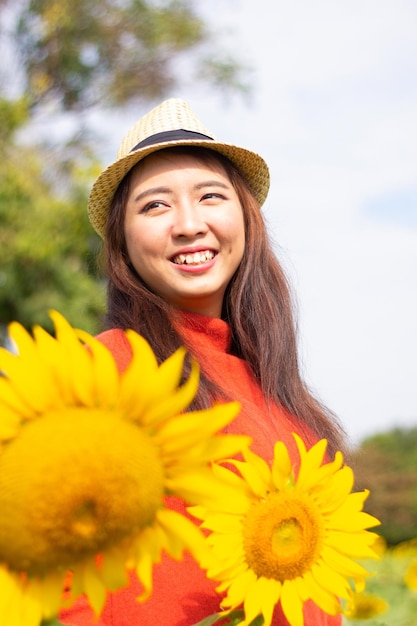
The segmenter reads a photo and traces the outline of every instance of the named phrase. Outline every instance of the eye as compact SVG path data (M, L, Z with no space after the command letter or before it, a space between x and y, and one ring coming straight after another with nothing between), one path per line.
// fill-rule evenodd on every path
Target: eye
M202 196L202 200L223 200L227 198L222 194L218 192L208 192Z
M161 201L154 200L154 201L149 202L140 209L139 213L141 214L145 214L153 210L157 210L166 207L165 203Z

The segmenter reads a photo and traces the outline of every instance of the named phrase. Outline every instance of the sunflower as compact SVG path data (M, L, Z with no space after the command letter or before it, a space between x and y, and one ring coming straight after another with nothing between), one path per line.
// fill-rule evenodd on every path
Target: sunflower
M243 451L244 461L228 460L241 475L220 464L214 464L214 473L235 488L234 498L219 500L217 506L197 506L189 510L202 521L202 526L211 532L207 539L212 551L212 562L208 570L208 577L219 582L218 592L227 592L221 604L226 613L244 604L245 615L242 624L248 625L259 616L263 616L265 626L270 626L275 605L280 602L284 613L291 626L303 626L303 604L309 598L326 613L335 615L341 612L340 598L349 599L352 592L349 578L361 582L368 573L355 559L360 558L378 558L372 547L376 535L365 530L380 523L377 519L361 510L368 492L352 493L353 475L351 468L343 465L343 456L339 451L331 463L323 463L327 442L322 439L308 451L299 436L294 435L300 456L300 463L297 478L285 444L279 441L275 446L272 467L250 450Z
M107 592L127 584L127 569L134 569L144 589L142 601L152 592L152 568L163 550L178 560L185 548L202 564L207 550L202 533L191 520L165 506L165 495L174 495L196 504L211 498L210 494L219 490L219 479L212 474L209 463L235 454L250 443L247 437L214 434L236 417L240 405L233 402L194 412L184 412L195 396L199 379L198 366L193 362L190 377L181 385L185 349L180 349L159 366L148 342L132 331L126 331L133 355L129 368L120 375L112 354L100 342L81 330L74 330L58 312L50 312L55 326L55 338L40 327L34 327L32 336L16 321L8 328L17 353L0 349L0 614L9 626L37 626L41 620L56 616L63 602L63 589L68 588L64 599L69 604L83 592L97 615L101 612Z
M377 595L368 593L361 592L359 593L353 593L349 605L349 609L345 612L351 620L367 620L383 614L387 612L389 605L384 599Z
M409 565L406 572L404 576L404 580L408 588L414 591L417 591L417 559L414 559Z

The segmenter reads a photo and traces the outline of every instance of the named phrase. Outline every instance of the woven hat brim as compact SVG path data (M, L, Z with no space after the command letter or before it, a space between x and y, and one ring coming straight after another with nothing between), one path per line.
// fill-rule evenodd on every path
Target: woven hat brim
M261 207L268 194L270 183L269 169L263 158L255 152L228 143L220 143L215 140L174 140L142 148L119 159L107 167L98 177L92 187L88 203L88 213L91 224L98 234L104 239L106 230L107 215L114 195L119 185L128 171L147 156L157 151L174 146L192 146L208 148L227 157L239 170Z

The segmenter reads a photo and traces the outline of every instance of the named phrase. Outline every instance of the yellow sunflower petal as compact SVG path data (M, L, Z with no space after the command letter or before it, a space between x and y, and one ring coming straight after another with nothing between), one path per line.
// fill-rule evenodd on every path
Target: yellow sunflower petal
M299 585L305 588L306 598L311 598L317 606L330 615L338 615L341 611L341 607L339 599L332 593L322 587L315 579L310 571L305 574L299 582Z
M207 514L201 513L205 519L203 527L220 533L228 535L228 533L237 535L241 528L242 521L239 516L220 513ZM192 514L195 510L197 514L196 517L198 518L198 507L189 507L188 509Z
M110 592L125 587L128 583L128 578L126 566L126 555L124 550L118 546L108 550L102 555L102 561L100 571L103 582L105 586Z
M139 580L143 587L143 591L138 598L138 602L145 602L152 592L153 584L153 580L152 573L154 564L160 561L161 550L164 544L164 532L157 526L145 528L137 539L135 549L132 554L131 560L129 566L134 569Z
M33 615L41 615L41 617L48 619L52 619L58 614L62 601L63 575L54 573L41 578L37 578L31 579L27 582L27 586L25 592L25 599L28 599L26 610Z
M166 393L164 389L160 387L158 376L158 362L149 344L143 337L132 331L128 330L126 336L132 349L132 358L124 374L122 384L122 396L123 406L129 407L129 398L134 399L134 408L136 416L142 415L148 406L162 397L171 396L171 392Z
M22 624L25 624L25 626L38 626L42 619L42 608L40 603L37 598L30 595L27 593L21 598L21 614Z
M237 435L227 434L225 435L220 435L204 442L200 442L200 446L196 445L196 449L199 448L200 456L200 460L208 462L219 461L224 461L232 456L244 451L252 442L251 438L245 435Z
M11 574L4 568L0 566L0 615L7 624L7 626L38 626L38 624L34 623L26 625L23 621L23 613L22 609L23 599L23 590L22 583L16 575Z
M150 424L154 425L167 418L183 412L190 404L194 398L198 389L199 379L199 368L197 363L193 361L190 376L173 394L168 397L160 397L153 402L150 406L145 409L142 419L145 424Z
M294 438L300 457L301 461L303 461L307 453L307 449L303 440L297 433L293 432L292 434Z
M323 548L321 555L325 563L331 568L337 571L344 576L350 578L359 578L367 575L367 570L362 565L331 547L327 545Z
M221 606L225 608L235 608L243 603L251 587L253 587L256 583L256 577L251 570L246 570L245 572L233 579L231 583L228 583L230 586L227 597L221 601ZM217 591L221 591L220 587Z
M324 487L328 486L329 481L333 481L333 476L340 470L343 464L343 456L340 452L336 452L334 460L330 462L322 464L317 470L309 475L305 473L303 483L297 479L297 485L305 490L309 489L314 492L317 491L321 491ZM334 503L330 498L329 502L329 506L334 506Z
M158 514L158 520L160 524L165 530L169 536L179 538L183 549L187 549L190 553L200 564L204 564L207 560L208 556L208 549L203 535L199 529L192 521L175 511L168 509L161 509Z
M126 332L132 351L132 358L122 376L120 382L119 399L118 406L122 409L125 416L129 419L140 421L144 409L152 399L152 389L155 396L156 394L155 387L159 387L155 382L158 365L155 356L146 340L132 331L131 333Z
M55 382L54 388L58 394L58 398L56 394L52 405L56 408L62 406L72 404L77 400L74 396L71 381L71 376L69 372L69 365L65 348L62 343L58 341L49 333L40 326L33 327L33 335L37 345L39 356L48 367L52 378Z
M27 403L19 392L19 389L16 389L12 382L5 376L0 376L0 400L2 408L4 407L13 411L22 419L33 417L34 410L30 403ZM0 361L0 371L2 370Z
M348 466L345 466L340 469L327 480L326 484L321 486L320 490L323 496L323 510L331 510L333 511L341 506L345 501L352 489L354 484L354 477L352 469Z
M265 460L261 457L256 454L249 448L248 448L243 451L243 456L246 462L253 466L257 471L260 477L264 483L272 487L271 482L271 472L269 467Z
M78 566L72 573L71 571L68 578L67 591L67 598L63 605L64 606L71 606L77 598L81 596L83 592L83 571L82 566Z
M225 588L226 590L230 585L229 579L234 581L244 574L249 571L245 563L243 557L240 562L236 564L236 559L230 558L230 562L225 561L221 569L211 568L211 564L209 561L206 570L207 568L207 576L215 580L219 580L226 579ZM229 590L229 597L231 592Z
M144 552L141 559L138 562L135 570L138 578L143 587L142 593L138 596L137 600L140 602L144 602L148 599L152 592L153 588L153 568L155 561L153 561L149 552Z
M332 512L331 518L331 527L335 529L345 530L353 532L380 525L380 522L377 518L361 510L364 502L369 494L369 490L352 493L347 496L344 502L342 502L336 511Z
M107 406L112 407L116 407L120 385L120 378L115 360L111 352L99 341L82 331L78 330L77 335L83 340L90 350L92 358L91 366L93 375L93 391L96 401L103 407Z
M211 547L214 555L221 558L221 567L219 568L223 571L228 570L233 567L233 563L238 563L240 557L244 560L245 555L242 541L239 534L216 534L215 538L212 535L208 543ZM234 557L224 558L220 557L227 551L229 555L233 550ZM205 523L203 528L206 528Z
M375 559L377 556L372 547L373 539L373 533L367 532L348 533L343 531L329 530L326 536L326 543L340 552L356 559Z
M300 438L301 437L296 437L296 441L302 461L300 465L299 472L297 478L297 485L301 488L303 488L305 483L310 485L311 478L317 470L322 464L327 447L327 440L323 439L320 440L306 452L304 452L305 448L304 444Z
M83 583L84 591L93 610L96 616L100 614L104 606L106 598L106 589L100 577L95 563L91 561L87 561L84 565L83 572Z
M341 575L338 571L330 567L321 559L319 563L312 565L311 572L314 578L321 587L338 597L347 598L349 597L349 591L350 587L349 583L345 577Z
M359 531L379 525L380 521L372 515L362 511L358 511L349 515L343 514L340 510L332 514L330 526L335 529L344 530L347 532L354 532Z
M57 339L65 350L69 370L77 374L71 377L72 387L72 391L74 398L84 406L90 407L94 407L94 400L93 371L91 361L91 355L85 347L79 340L76 332L70 325L64 317L56 311L50 311L50 316L54 323Z
M196 468L188 474L183 472L176 474L172 473L172 475L166 478L166 487L169 492L179 494L186 502L196 504L202 503L207 506L210 503L215 506L220 506L221 502L227 502L236 510L240 511L247 506L247 502L246 498L232 487L227 485L223 485L216 476L206 468Z
M210 409L199 412L190 412L177 416L177 418L161 425L157 435L158 442L163 446L166 453L172 452L177 454L191 447L197 446L201 442L204 446L208 435L215 434L231 422L234 417L238 414L240 407L239 403L235 402L231 402L223 405L217 405ZM197 453L200 457L201 449ZM204 457L204 461L209 460Z
M245 618L244 624L250 625L250 623L262 613L262 604L261 599L263 599L262 587L263 587L262 579L258 578L253 582L255 583L248 588L244 602Z
M276 441L274 448L274 458L272 464L272 478L275 488L279 490L285 490L293 479L292 465L287 448L282 441Z
M272 619L275 606L281 597L284 590L285 582L283 586L279 581L272 579L262 578L259 579L258 590L261 607L261 611L264 619L264 626L270 626Z
M20 588L19 582L17 578L10 573L7 569L0 564L0 615L6 615L6 610L10 602L12 597L17 594Z
M0 371L4 372L11 386L16 394L18 394L22 401L32 409L32 412L42 412L50 403L50 398L45 395L44 389L50 387L50 377L42 364L37 357L35 350L30 350L29 355L13 354L0 347ZM10 334L13 332L18 335L17 330L21 329L26 335L26 331L17 324L12 323ZM36 367L36 376L32 375Z
M182 347L177 350L158 367L158 379L161 389L164 389L168 394L175 390L180 385L182 370L183 372L184 361L186 354L186 349Z
M270 481L267 483L264 482L263 477L259 473L257 469L250 463L233 460L230 461L231 466L232 465L237 469L252 491L254 495L261 498L265 496L267 492L270 485Z
M213 463L212 468L213 473L226 485L229 485L238 489L242 491L246 491L247 497L250 497L250 489L245 490L245 483L242 478L233 472L228 468L224 466L219 463Z
M6 441L15 437L19 430L20 422L20 418L18 414L13 410L8 407L0 405L0 441Z
M281 605L284 613L291 625L292 626L304 626L303 609L303 604L297 592L296 586L290 581L287 580L283 582L281 594Z

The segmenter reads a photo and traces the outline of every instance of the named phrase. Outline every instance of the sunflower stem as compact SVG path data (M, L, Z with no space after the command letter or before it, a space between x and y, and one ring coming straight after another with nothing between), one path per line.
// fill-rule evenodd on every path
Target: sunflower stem
M238 609L233 611L226 616L223 614L220 615L216 613L207 617L201 621L192 626L213 626L221 622L228 626L237 626L243 622L245 617L243 609ZM265 623L262 615L259 615L251 622L249 626L261 626ZM229 621L224 622L225 618Z

